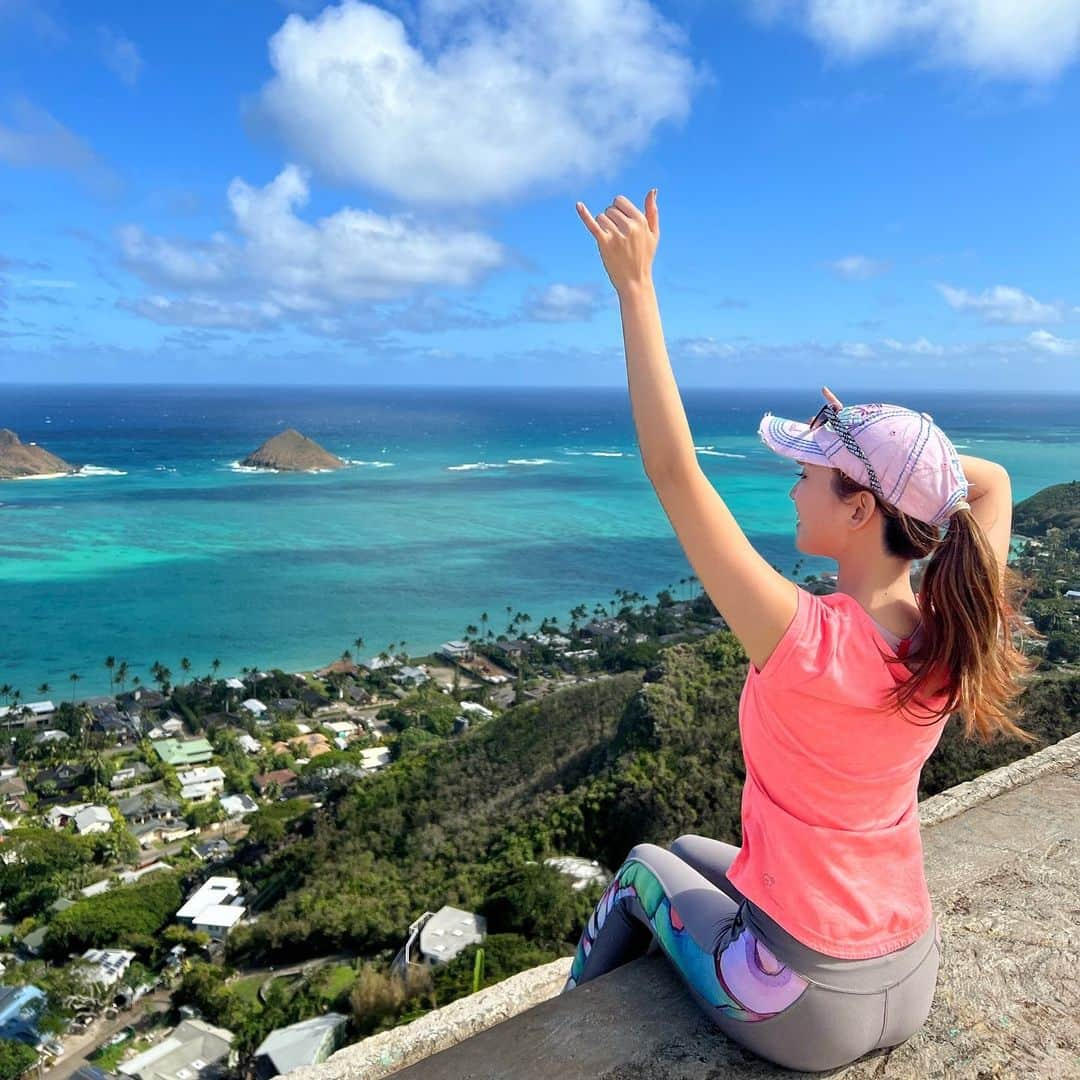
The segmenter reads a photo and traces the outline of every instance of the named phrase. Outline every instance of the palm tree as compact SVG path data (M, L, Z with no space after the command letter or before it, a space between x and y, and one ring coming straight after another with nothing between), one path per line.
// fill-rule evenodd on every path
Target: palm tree
M116 680L119 684L121 688L122 693L125 689L126 683L128 675L129 667L126 660L122 660L118 665L116 672Z
M355 639L353 643L358 652L363 651L364 647L364 641L363 637L358 635Z
M13 688L10 684L4 683L6 684L0 685L0 695L3 695L6 704L7 703Z
M138 688L141 684L141 679L139 675L135 675L132 679L133 688Z
M50 693L51 687L48 682L44 682L37 687L37 692L44 698Z
M113 673L116 666L116 657L111 655L106 657L104 664L105 668L110 672L110 689L112 689L114 682L114 675Z
M167 688L170 684L171 672L166 666L159 665L155 677L155 681L159 684L162 694L167 694Z
M211 666L214 677L216 678L219 669L221 665L220 659L214 658L211 662Z
M74 705L75 695L75 689L78 681L83 677L79 674L74 672L69 675L69 678L72 683L72 702Z
M182 657L180 663L181 668L185 676L189 675L192 668L192 663L190 659L186 657Z

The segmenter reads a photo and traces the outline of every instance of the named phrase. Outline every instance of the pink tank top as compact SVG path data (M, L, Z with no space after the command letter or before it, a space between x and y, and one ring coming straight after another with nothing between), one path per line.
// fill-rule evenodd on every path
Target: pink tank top
M740 699L739 723L746 774L741 803L742 847L727 873L731 883L793 936L814 950L839 958L860 959L880 956L911 944L929 929L933 913L924 874L917 801L920 770L938 743L945 722L930 722L925 709L942 707L944 695L926 699L906 716L890 709L885 693L911 674L906 667L886 664L880 654L900 655L861 604L843 592L818 597L799 587L795 618L759 673L751 663Z

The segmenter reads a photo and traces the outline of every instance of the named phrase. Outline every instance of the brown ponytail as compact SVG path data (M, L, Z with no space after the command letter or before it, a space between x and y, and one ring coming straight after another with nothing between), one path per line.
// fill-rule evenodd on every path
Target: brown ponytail
M1014 629L1032 637L1045 637L1021 621L1018 611L1031 586L1011 567L1000 568L984 531L968 509L958 510L949 520L943 537L938 527L915 519L874 496L885 520L883 541L887 553L900 559L926 560L918 590L918 601L923 620L923 632L918 654L919 669L891 691L896 710L908 709L916 697L947 693L944 705L936 711L918 702L926 724L945 720L955 711L962 715L965 736L987 743L1002 735L1031 743L1039 740L1017 724L1015 699L1023 689L1020 679L1035 670L1038 664L1016 647L1013 638ZM834 468L833 491L842 499L867 489ZM907 661L884 653L886 663L904 665Z

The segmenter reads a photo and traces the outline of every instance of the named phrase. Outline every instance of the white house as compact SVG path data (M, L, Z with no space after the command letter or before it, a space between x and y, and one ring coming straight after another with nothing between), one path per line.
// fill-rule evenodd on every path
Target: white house
M190 924L207 908L229 904L241 895L241 885L240 880L234 877L214 876L208 878L176 913L176 921Z
M450 641L442 644L439 649L438 653L449 659L455 660L460 659L470 659L473 655L473 649L470 643L463 641Z
M443 963L451 959L469 945L482 943L486 935L486 920L481 916L449 906L444 906L425 920L420 926L418 943L420 958L429 964Z
M89 949L82 955L80 966L89 982L99 984L105 987L111 987L121 980L136 955L133 951L113 949Z
M242 691L246 689L244 683L240 680L234 677L225 680L225 686L229 689Z
M205 801L222 792L224 788L224 773L217 765L207 767L198 767L178 773L178 779L181 784L181 799L198 802Z
M258 804L249 796L245 794L234 794L232 795L224 796L219 800L222 808L230 818L236 818L254 812L258 809Z
M237 739L238 745L247 753L252 754L261 752L263 748L261 743L251 735L244 731Z
M253 698L245 700L241 706L256 717L260 717L267 712L267 706L257 699Z
M494 716L494 712L479 703L467 701L462 701L459 704L460 711L468 713L474 713L481 716L486 719L490 719Z
M388 748L382 747L374 747L361 750L361 765L365 770L372 771L381 768L390 763L391 759L391 752Z
M90 804L80 803L79 804L59 805L50 808L45 815L45 820L49 827L56 829L65 827L69 821L73 820L79 812L87 808Z
M204 908L192 921L192 926L195 930L206 932L213 940L220 941L224 940L238 922L242 919L246 909L243 904L215 904Z
M108 809L102 806L92 805L84 808L76 814L74 819L76 830L80 835L88 835L98 833L106 833L112 828L114 821Z

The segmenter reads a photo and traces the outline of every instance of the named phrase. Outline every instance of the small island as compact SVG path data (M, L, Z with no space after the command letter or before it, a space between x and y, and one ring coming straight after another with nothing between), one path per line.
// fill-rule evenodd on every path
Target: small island
M68 463L33 443L23 444L15 432L5 428L0 430L0 479L17 479L33 477L72 475L78 472L78 468Z
M244 467L281 471L318 471L344 468L346 463L294 429L290 428L268 440L240 463Z

